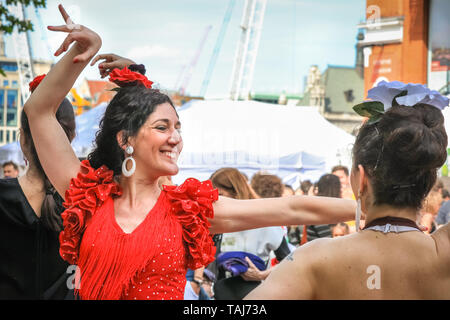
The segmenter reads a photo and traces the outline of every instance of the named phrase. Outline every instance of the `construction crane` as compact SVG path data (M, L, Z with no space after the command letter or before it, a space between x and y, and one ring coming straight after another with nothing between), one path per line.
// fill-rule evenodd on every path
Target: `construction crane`
M190 81L190 79L196 66L197 62L205 43L209 33L212 28L212 26L210 25L206 27L204 34L200 42L197 50L193 58L187 68L185 72L185 75L181 84L180 88L178 89L178 93L182 96L184 96L187 87Z
M210 61L207 69L206 74L201 87L200 96L204 97L207 91L211 76L215 66L223 41L226 32L236 1L237 0L230 0L222 24Z
M19 84L21 93L22 105L26 101L31 94L29 90L29 84L34 78L34 72L32 62L31 54L30 37L28 32L25 33L21 32L20 34L17 28L13 31L12 37L14 48L15 54L17 62L19 77ZM8 10L16 17L21 21L25 20L26 16L24 8L20 2L18 2L14 5L8 5Z
M187 67L187 65L183 65L181 68L180 73L179 71L178 76L174 86L175 90L177 90L178 91L180 87L180 83L183 75Z
M237 100L241 99L248 100L251 86L252 85L256 58L259 46L259 42L263 23L266 4L267 0L246 0L244 7L244 11L241 24L241 35L237 50L232 72L231 81L230 98L233 100Z

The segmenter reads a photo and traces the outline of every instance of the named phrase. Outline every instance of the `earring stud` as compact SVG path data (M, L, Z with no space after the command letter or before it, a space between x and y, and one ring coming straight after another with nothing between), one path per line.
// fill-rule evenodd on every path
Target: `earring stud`
M125 150L127 154L132 154L134 152L134 148L131 146L127 146L126 150Z

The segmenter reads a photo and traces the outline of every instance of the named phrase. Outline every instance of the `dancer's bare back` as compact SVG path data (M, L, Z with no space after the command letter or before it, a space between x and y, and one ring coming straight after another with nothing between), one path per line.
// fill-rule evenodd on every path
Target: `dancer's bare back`
M447 224L430 236L419 232L407 232L399 234L391 233L384 234L380 232L369 230L343 237L332 239L320 239L312 241L298 249L274 270L263 284L248 295L246 299L450 299L450 224Z

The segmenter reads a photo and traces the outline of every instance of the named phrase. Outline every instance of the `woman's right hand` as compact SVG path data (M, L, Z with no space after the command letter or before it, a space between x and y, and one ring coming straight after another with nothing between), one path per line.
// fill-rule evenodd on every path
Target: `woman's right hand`
M135 62L127 58L122 57L115 54L100 54L95 57L91 63L92 67L97 61L101 60L105 60L98 65L101 78L105 78L114 68L122 69L129 66L133 64L135 64Z
M59 26L48 26L48 29L52 31L63 32L69 33L69 34L54 55L57 56L68 50L71 43L76 41L76 45L80 53L74 57L73 61L74 63L81 62L86 62L93 58L99 50L102 44L101 38L98 34L86 27L75 23L72 21L62 5L57 6L66 24Z

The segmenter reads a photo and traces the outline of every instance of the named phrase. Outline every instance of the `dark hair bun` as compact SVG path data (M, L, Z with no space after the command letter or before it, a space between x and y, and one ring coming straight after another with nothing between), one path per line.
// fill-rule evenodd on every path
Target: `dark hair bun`
M396 162L399 172L405 174L409 173L418 174L418 173L439 168L445 163L447 156L446 150L447 144L447 137L444 125L444 118L440 110L435 107L423 104L419 104L412 107L404 106L395 106L387 111L380 121L378 127L383 134L384 142L384 146L383 157L388 157L391 161Z
M408 106L394 106L387 111L377 123L367 123L362 126L357 136L353 150L354 165L363 165L371 179L374 192L373 205L387 204L398 207L407 207L420 208L424 199L431 189L436 181L437 171L445 162L447 158L447 136L444 125L444 118L441 111L437 108L426 104L418 104L412 107Z

